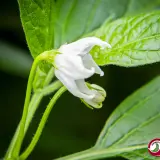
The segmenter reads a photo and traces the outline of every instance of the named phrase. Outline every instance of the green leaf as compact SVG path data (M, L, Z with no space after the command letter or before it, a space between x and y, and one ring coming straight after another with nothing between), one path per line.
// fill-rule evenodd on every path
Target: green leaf
M112 48L110 49L106 49L102 51L100 51L98 47L95 47L91 52L94 58L99 65L104 65L111 64L128 67L141 65L153 63L160 61L160 12L156 11L148 14L142 14L134 17L130 17L119 19L107 25L106 24L96 31L95 36L99 37L104 40L111 44Z
M152 156L149 154L150 153L145 150L147 149L143 149L135 151L134 151L131 153L125 153L121 155L123 157L130 160L157 160L157 157Z
M131 0L129 1L128 2L128 6L127 8L126 15L132 15L136 12L137 14L141 12L144 12L142 13L152 11L154 9L158 8L160 5L160 1L158 0L152 0L154 1L148 0Z
M69 0L71 1L63 0L58 0L56 5L57 11L55 27L55 39L56 39L55 43L55 47L59 47L62 44L66 42L70 42L79 38L83 35L97 28L103 23L105 19L112 15L114 16L114 18L120 17L124 15L126 11L126 7L128 4L128 0L121 0L121 4L119 5L115 5L120 1L118 0Z
M125 0L121 0L121 2L118 0L58 0L56 1L52 0L18 0L20 9L20 14L27 41L30 50L33 57L35 57L44 51L59 47L62 43L71 42L79 38L83 35L92 31L97 28L99 28L104 21L111 16L111 17L116 18L121 17L127 14L134 14L138 12L145 11L149 9L152 9L159 4L159 0L152 0L152 2L144 0L133 1Z
M156 158L151 156L148 152L148 143L153 139L159 137L160 133L160 126L159 128L160 120L160 103L159 99L160 95L160 76L159 76L135 92L123 101L113 112L107 121L94 147L90 148L90 149L57 159L58 160L89 160L113 157L114 156L121 156L127 158L131 160L151 160Z
M32 55L34 58L39 54L47 50L53 49L54 45L54 20L55 4L54 0L18 0L19 3L20 13L22 23L26 37L28 45Z
M29 74L30 69L32 62L32 58L25 51L21 49L11 45L4 42L0 41L0 69L8 73L23 77L27 77Z
M56 6L57 10L56 22L54 28L55 26L55 47L59 47L62 44L67 42L71 42L79 38L83 35L88 33L99 27L105 20L111 16L112 18L116 18L121 17L127 14L134 14L138 12L145 11L149 9L152 9L159 4L160 4L159 0L153 0L152 2L148 0L131 1L127 0L120 0L122 1L116 0L69 0L71 1L63 0L58 0L58 2Z
M138 159L138 157L147 157L145 156L151 157L148 153L147 144L153 139L159 137L160 133L160 128L158 127L160 123L160 103L159 99L160 95L160 76L159 76L148 84L143 87L134 93L121 103L112 114L107 121L101 133L95 146L96 149L99 150L107 148L110 150L113 149L118 149L123 150L123 148L136 147L137 149L137 150L133 152L128 154L124 151L124 155L121 153L123 157L132 157L130 156L137 157L134 160ZM138 149L142 149L141 146L144 145L144 149L143 150L138 150Z

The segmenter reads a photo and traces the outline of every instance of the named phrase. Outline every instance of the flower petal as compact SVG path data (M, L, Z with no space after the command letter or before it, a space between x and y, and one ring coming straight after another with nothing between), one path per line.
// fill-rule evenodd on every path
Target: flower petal
M76 80L79 79L85 79L91 77L95 72L95 71L94 67L88 68L90 69L85 68L85 67L82 60L80 56L71 55L59 54L60 55L56 55L55 60L55 62L57 69L70 77Z
M86 94L95 96L95 92L92 90L88 88L84 80L82 79L74 81L76 82L77 86L81 92L82 92Z
M88 50L89 52L92 48L93 47L96 45L100 46L102 49L107 48L111 48L111 45L105 41L102 40L96 37L85 37L87 38L83 38L77 41L76 42L80 41L78 42L82 44L80 45L84 44L82 45L87 47L88 45L88 49L90 50Z
M88 53L89 53L90 50L96 45L100 46L103 49L107 47L107 48L111 48L111 45L104 41L103 41L100 39L96 37L87 37L76 41L69 44L65 44L63 45L59 48L59 52L66 54L79 55L83 56L84 55Z
M88 95L81 92L77 86L74 80L67 76L68 75L63 74L58 70L56 68L55 73L56 76L64 85L74 96L85 99L91 99L95 96L93 95Z
M89 69L90 68L94 67L95 69L95 73L100 74L101 77L102 75L103 77L104 73L100 68L95 62L90 54L86 54L82 59L85 67Z

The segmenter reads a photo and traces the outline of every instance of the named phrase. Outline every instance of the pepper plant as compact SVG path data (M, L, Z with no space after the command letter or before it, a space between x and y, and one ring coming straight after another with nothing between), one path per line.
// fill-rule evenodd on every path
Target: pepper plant
M31 69L28 81L22 117L17 128L4 158L6 160L25 160L32 152L45 128L45 125L51 111L57 100L61 101L61 96L64 92L68 91L83 102L82 104L94 110L110 106L103 106L103 101L107 99L107 94L105 90L97 84L93 84L89 81L84 81L96 73L102 76L105 74L100 67L106 67L109 65L114 65L124 67L136 67L158 62L160 61L160 12L158 9L160 4L160 0L134 0L130 1L126 0L53 0L18 0L21 19L29 50L34 60ZM149 159L157 159L148 153L148 144L152 139L160 137L160 127L156 127L160 122L160 78L159 76L135 92L121 103L113 112L107 120L94 146L86 150L63 157L57 158L57 160L86 160L108 158L117 156L132 160ZM42 98L47 95L56 92L48 103L33 137L26 149L22 150L22 145L24 138ZM58 79L53 81L54 74Z

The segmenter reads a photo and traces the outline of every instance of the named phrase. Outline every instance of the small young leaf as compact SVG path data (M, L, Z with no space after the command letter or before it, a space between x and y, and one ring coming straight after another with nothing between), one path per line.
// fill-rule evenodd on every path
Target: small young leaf
M160 132L160 128L158 127L160 123L160 103L159 99L160 95L160 77L158 77L134 93L121 103L112 114L106 123L101 133L95 146L98 150L105 149L103 148L114 149L121 149L134 146L137 150L128 154L126 151L124 155L121 153L123 157L135 156L137 153L140 157L147 156L151 157L150 156L147 152L148 152L147 146L150 141L155 138L159 137ZM137 149L142 149L141 146L143 145L145 146L143 150L139 150Z
M110 49L106 49L100 52L98 47L95 47L91 52L96 61L99 65L103 65L112 64L122 66L129 67L147 64L154 63L160 61L160 12L156 11L148 14L143 14L133 17L125 18L117 20L110 24L106 26L102 26L99 30L96 31L95 36L99 37L104 40L111 44L112 48Z

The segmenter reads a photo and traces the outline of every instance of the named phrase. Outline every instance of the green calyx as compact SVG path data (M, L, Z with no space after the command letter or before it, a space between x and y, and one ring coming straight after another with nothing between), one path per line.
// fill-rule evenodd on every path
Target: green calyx
M43 60L51 64L53 64L54 67L56 68L54 64L54 62L55 58L57 54L59 54L61 53L57 50L49 50L51 51L46 51L37 56L36 58L40 60Z

